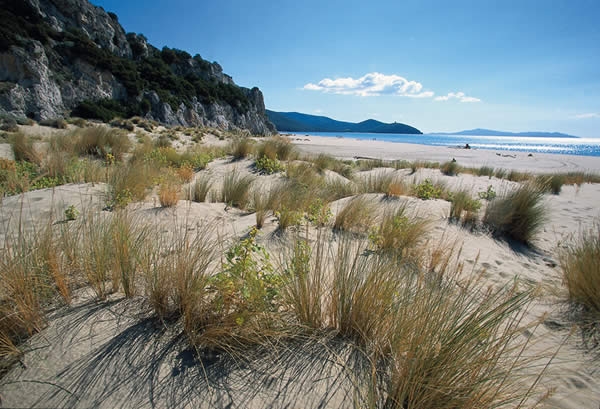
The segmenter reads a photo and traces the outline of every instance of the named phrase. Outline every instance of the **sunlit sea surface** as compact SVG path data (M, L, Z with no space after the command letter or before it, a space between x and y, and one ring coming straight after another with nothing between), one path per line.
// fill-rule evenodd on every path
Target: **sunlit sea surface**
M303 132L291 133L298 136L311 135L329 137L339 137L351 139L386 141L438 146L464 147L467 142L472 149L480 149L548 153L565 154L589 156L600 156L600 138L558 138L536 137L492 136L475 136L432 134L415 135L403 134L355 133Z

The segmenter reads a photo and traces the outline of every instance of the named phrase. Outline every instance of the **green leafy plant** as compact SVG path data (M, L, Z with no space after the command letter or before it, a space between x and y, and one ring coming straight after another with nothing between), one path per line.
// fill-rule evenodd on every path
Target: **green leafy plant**
M79 215L79 211L77 209L74 205L69 205L65 210L64 215L65 213L65 218L67 221L71 221L76 220L77 216Z
M478 194L479 198L482 199L489 201L493 200L497 195L495 191L492 186L493 185L489 185L486 191L480 191Z
M414 187L415 195L419 198L425 200L436 199L441 198L443 193L443 189L439 186L433 184L433 182L429 179L425 179L424 181Z
M271 174L279 172L284 170L285 168L277 158L277 156L273 159L266 156L263 156L255 161L255 166L258 171L265 174Z

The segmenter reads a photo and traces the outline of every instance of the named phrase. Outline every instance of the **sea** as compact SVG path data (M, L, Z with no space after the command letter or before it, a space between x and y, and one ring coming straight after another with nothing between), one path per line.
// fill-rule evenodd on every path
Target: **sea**
M557 137L527 137L505 136L485 136L434 134L424 134L420 135L410 134L352 133L308 132L293 132L290 134L302 136L310 134L316 136L331 137L366 140L372 140L449 147L465 147L466 143L473 149L480 149L527 152L536 153L550 153L600 157L600 138Z

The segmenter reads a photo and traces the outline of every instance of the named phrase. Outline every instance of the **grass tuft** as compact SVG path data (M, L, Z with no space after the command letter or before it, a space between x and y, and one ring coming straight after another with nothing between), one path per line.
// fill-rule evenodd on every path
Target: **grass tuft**
M375 219L375 208L373 203L365 196L360 195L352 198L346 204L337 214L333 226L334 230L351 232L356 233L367 233L371 227Z
M228 205L242 209L246 209L249 203L249 194L250 188L255 178L250 175L242 176L235 170L225 176L221 193L221 201L228 204Z
M489 203L486 209L483 221L494 233L505 235L515 240L528 244L533 240L538 231L541 229L547 218L547 210L543 202L543 192L536 186L532 183L528 183L502 197L497 197Z
M574 303L583 307L587 313L591 314L594 322L600 322L600 224L596 223L595 227L581 234L579 239L566 244L564 248L560 252L560 262L563 272L563 279L569 292L569 299Z

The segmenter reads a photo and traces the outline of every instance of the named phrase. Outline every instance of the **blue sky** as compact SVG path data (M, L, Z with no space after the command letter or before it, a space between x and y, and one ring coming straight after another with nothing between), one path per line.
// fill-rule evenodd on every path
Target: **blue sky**
M468 0L313 1L255 1L227 0L217 1L172 0L167 2L154 0L91 0L95 4L116 13L125 30L144 34L154 46L178 48L219 63L238 85L262 88L267 109L325 115L339 120L356 121L372 118L387 122L404 122L427 132L460 130L480 127L513 131L535 130L564 132L587 137L600 136L600 0Z

